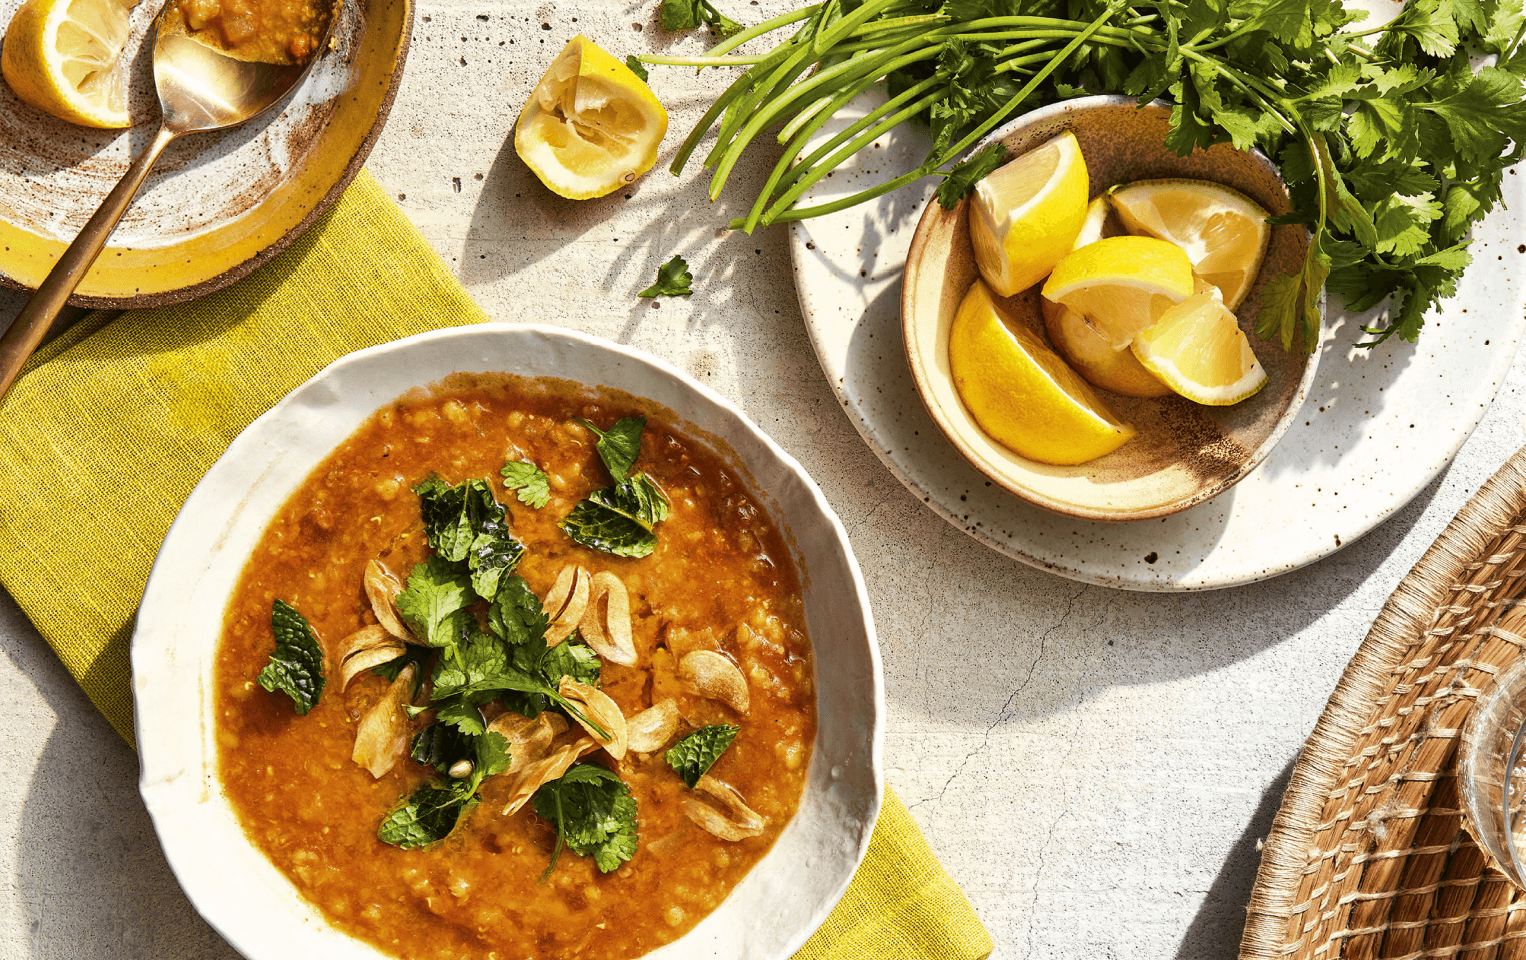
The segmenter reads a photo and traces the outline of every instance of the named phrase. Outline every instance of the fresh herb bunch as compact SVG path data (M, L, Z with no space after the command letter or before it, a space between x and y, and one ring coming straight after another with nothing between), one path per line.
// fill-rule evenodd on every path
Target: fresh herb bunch
M680 173L708 131L718 134L704 165L713 168L710 197L717 198L743 152L766 130L775 130L784 151L747 215L730 224L744 231L848 208L932 174L962 180L941 199L951 204L974 183L954 163L969 147L1018 111L1083 94L1118 94L1174 101L1168 146L1180 153L1222 142L1261 149L1278 162L1294 198L1294 213L1278 222L1308 224L1312 239L1301 272L1269 283L1257 321L1259 335L1312 351L1318 342L1318 298L1327 281L1357 311L1391 298L1388 323L1367 330L1378 344L1392 335L1415 341L1430 306L1451 295L1470 258L1465 246L1468 229L1498 203L1503 170L1522 156L1526 129L1521 0L1408 0L1394 21L1366 30L1356 26L1365 13L1346 9L1338 0L1110 0L824 0L741 31L700 57L643 56L646 63L747 67L705 114L679 150L671 169ZM801 208L797 202L811 186L890 129L915 118L930 124L934 146L918 168L839 200ZM807 143L838 110L880 80L889 85L889 100L806 153ZM725 55L743 44L793 25L793 35L762 55Z

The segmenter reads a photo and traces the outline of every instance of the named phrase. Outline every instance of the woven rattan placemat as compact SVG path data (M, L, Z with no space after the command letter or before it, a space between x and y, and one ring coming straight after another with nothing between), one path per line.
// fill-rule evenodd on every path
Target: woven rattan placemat
M1473 497L1395 590L1347 668L1294 767L1289 786L1265 844L1241 947L1241 960L1302 960L1306 958L1526 958L1526 900L1487 860L1463 829L1453 762L1461 730L1481 689L1500 668L1526 653L1526 460L1523 448Z

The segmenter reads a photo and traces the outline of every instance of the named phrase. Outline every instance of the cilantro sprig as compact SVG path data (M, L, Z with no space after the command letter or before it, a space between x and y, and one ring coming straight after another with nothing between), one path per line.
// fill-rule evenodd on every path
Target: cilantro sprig
M546 506L550 498L549 478L537 465L529 461L510 461L504 465L500 472L505 488L515 493L520 502L535 509L540 509Z
M692 30L706 23L718 37L726 38L735 35L743 29L741 25L727 17L706 0L662 0L659 9L659 20L663 30L670 32Z
M680 173L708 132L717 136L704 164L713 169L710 198L718 197L745 151L766 131L777 130L783 151L747 214L730 224L744 231L846 209L928 176L945 176L945 201L967 193L974 166L949 168L976 142L1017 112L1085 93L1108 93L1173 102L1168 146L1180 153L1221 143L1260 148L1277 162L1294 198L1294 212L1280 222L1306 224L1312 239L1297 272L1268 284L1256 323L1259 334L1311 352L1319 342L1318 299L1326 283L1356 311L1389 303L1387 318L1369 329L1373 342L1417 338L1429 309L1452 293L1469 260L1468 233L1499 201L1504 170L1526 155L1526 49L1520 4L1488 0L1409 0L1390 24L1362 29L1363 13L1333 0L1170 0L1140 6L1113 0L871 0L855 5L824 0L752 28L698 57L647 56L644 62L693 66L746 66L680 146L671 169ZM798 203L810 187L895 127L916 118L930 126L933 147L918 167L843 197L807 207ZM889 101L845 122L829 138L816 135L858 92L888 81ZM794 32L772 48L734 59L724 55L743 42L786 28Z
M542 785L532 799L534 813L556 826L558 841L544 875L549 877L564 844L580 856L592 856L601 873L612 872L636 853L638 836L637 807L628 787L616 774L597 764L584 763L571 766L561 778Z

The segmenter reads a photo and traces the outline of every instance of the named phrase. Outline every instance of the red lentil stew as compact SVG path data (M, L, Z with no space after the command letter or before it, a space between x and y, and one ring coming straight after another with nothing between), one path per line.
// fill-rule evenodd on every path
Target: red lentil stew
M210 44L238 60L282 64L305 63L317 50L337 6L329 0L178 0L178 9L188 30L199 40Z
M812 667L799 582L782 535L717 451L679 429L669 411L631 396L553 380L461 374L383 407L324 461L278 512L245 567L227 611L215 672L220 780L249 837L333 925L393 955L418 959L634 958L681 936L717 906L774 843L800 802L816 728Z

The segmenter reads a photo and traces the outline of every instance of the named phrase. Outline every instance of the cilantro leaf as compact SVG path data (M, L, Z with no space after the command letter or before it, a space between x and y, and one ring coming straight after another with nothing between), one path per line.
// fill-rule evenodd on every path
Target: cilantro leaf
M257 679L260 686L271 692L282 691L291 698L299 715L306 715L319 701L326 682L323 670L323 650L311 627L296 609L282 600L275 599L272 606L272 628L275 638L275 648Z
M460 570L458 565L439 557L435 557L414 567L403 592L398 595L396 602L399 613L413 632L431 646L444 647L455 643L469 626L470 616L465 609L477 599L472 589L470 576Z
M957 203L975 189L976 184L1006 162L1008 152L1004 144L996 141L953 167L936 190L938 203L946 210L952 210Z
M500 471L505 488L516 493L520 502L537 509L543 508L550 499L549 480L547 476L540 468L530 461L507 462Z
M649 72L643 63L634 55L628 55L625 59L625 65L640 79L644 82L649 81Z
M388 814L378 829L378 838L384 842L402 849L411 849L424 846L445 838L453 830L468 802L464 796L464 788L454 785L446 787L427 785L420 786L405 802Z
M713 33L722 38L731 36L741 31L742 26L719 12L708 0L662 0L659 10L659 21L664 31L675 32L695 29L703 23L709 25Z
M493 599L501 576L513 570L523 556L525 548L511 533L505 508L497 502L487 481L474 478L450 488L435 473L414 488L421 499L421 511L429 544L439 557L454 562L466 561L474 590L485 599Z
M558 526L571 538L582 545L619 556L638 558L650 555L656 547L657 539L652 527L667 517L670 507L664 493L650 477L644 474L635 474L628 481L595 492L578 504Z
M579 422L598 437L596 448L606 467L617 483L626 480L630 468L640 454L640 438L646 422L644 417L633 416L620 419L605 432L589 422L579 418Z
M731 744L739 732L739 727L727 725L710 725L700 729L680 740L664 754L666 761L683 780L691 790Z
M659 267L656 283L637 294L638 297L651 298L662 296L691 296L693 292L691 285L693 279L686 261L680 255L675 255L671 260Z
M560 778L541 785L532 801L535 814L555 825L559 839L546 873L553 869L563 844L579 855L592 856L601 873L612 872L635 854L638 838L637 807L627 785L614 773L595 763L582 763L572 767Z

